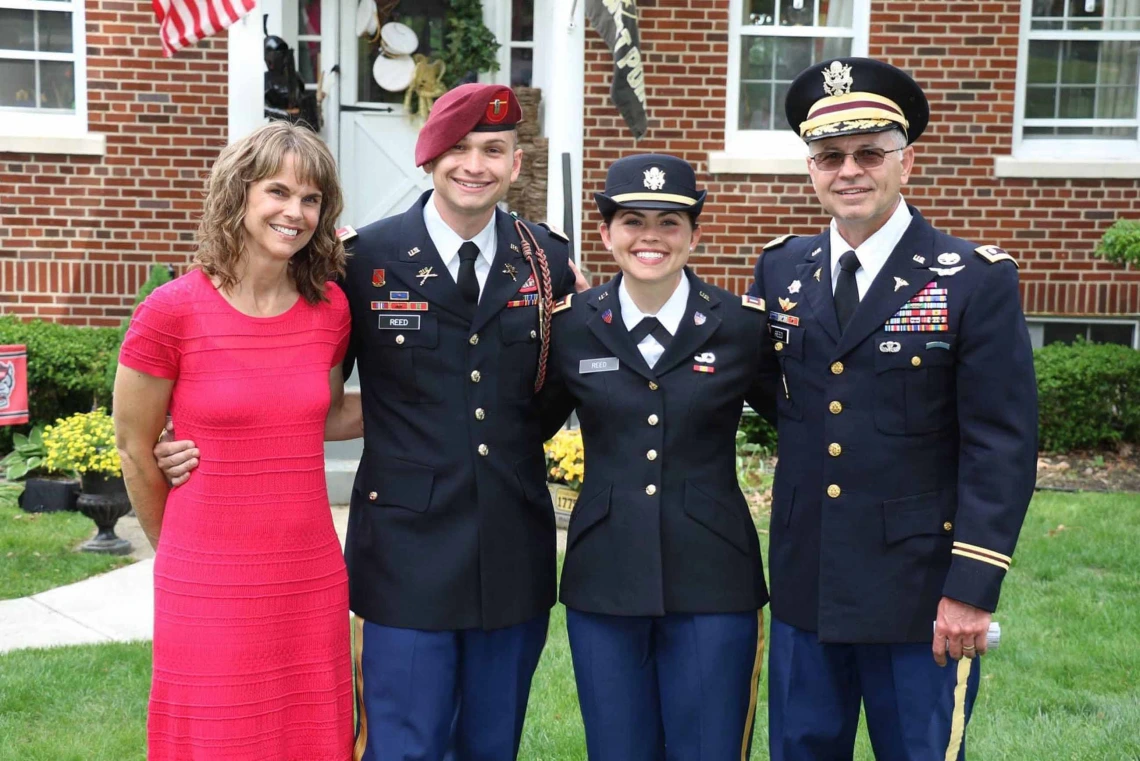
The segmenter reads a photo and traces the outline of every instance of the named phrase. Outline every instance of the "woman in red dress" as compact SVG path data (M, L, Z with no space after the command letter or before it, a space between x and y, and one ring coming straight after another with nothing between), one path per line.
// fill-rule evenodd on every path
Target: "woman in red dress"
M210 174L195 269L154 291L136 311L122 348L115 386L114 420L128 491L139 520L155 550L154 667L148 719L149 761L348 761L353 745L350 642L346 570L327 501L322 441L360 436L359 397L345 397L340 366L349 337L349 311L343 292L330 279L343 272L345 254L333 227L343 207L334 160L322 141L306 130L278 122L263 127L223 151ZM169 409L178 432L193 438L202 455L195 479L170 490L151 453Z

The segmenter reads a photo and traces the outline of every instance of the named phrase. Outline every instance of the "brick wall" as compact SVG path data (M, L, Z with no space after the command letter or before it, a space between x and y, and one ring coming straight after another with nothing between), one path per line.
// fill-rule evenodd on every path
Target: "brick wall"
M128 314L136 292L155 262L184 266L191 258L206 173L227 139L226 35L222 34L180 52L172 59L163 59L151 4L143 0L86 0L89 131L107 135L107 152L103 157L0 153L0 313L53 319L76 324L115 325Z
M1119 215L1140 219L1140 180L1052 180L1000 179L993 177L993 158L1011 151L1020 10L1020 1L970 2L873 0L869 54L910 71L925 89L932 106L931 125L918 143L917 170L904 194L932 223L951 234L1009 249L1019 260L1025 311L1048 314L1140 314L1140 272L1111 265L1089 256L1103 232ZM828 224L806 176L708 174L707 152L724 149L729 0L638 0L650 119L650 133L636 144L608 100L613 59L594 31L587 32L586 61L583 252L585 263L593 272L607 274L616 270L595 231L600 220L591 193L603 187L607 164L629 151L668 152L690 160L710 195L702 217L705 239L690 261L703 277L738 293L746 289L757 250L768 240L787 231L813 235Z

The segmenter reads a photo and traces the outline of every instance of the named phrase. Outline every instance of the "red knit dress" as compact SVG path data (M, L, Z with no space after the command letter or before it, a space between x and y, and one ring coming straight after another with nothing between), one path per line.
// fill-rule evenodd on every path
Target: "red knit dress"
M200 451L200 464L186 484L170 490L154 570L155 611L152 684L148 723L148 761L346 761L352 756L353 729L347 575L331 516L324 477L323 433L329 402L328 372L344 355L349 333L349 309L343 292L331 282L325 291L330 302L310 305L302 299L280 316L259 319L240 313L223 298L203 272L196 270L155 290L137 310L121 350L120 363L150 375L174 380L171 410L177 438L193 440Z

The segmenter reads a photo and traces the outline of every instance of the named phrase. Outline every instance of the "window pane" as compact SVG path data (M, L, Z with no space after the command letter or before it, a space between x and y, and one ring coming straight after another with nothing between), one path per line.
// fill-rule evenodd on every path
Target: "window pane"
M791 81L802 71L813 64L813 44L815 40L808 38L773 38L776 48L775 58L776 58L775 79Z
M1094 139L1112 139L1137 140L1138 128L1131 127L1026 127L1023 134L1027 138Z
M1034 0L1032 8L1032 15L1031 28L1035 30L1058 30L1063 28L1064 24L1063 19L1065 8L1065 0Z
M511 31L511 41L534 41L534 0L513 0L512 4Z
M765 26L774 25L775 0L747 0L743 3L744 9L744 16L743 21L744 25Z
M1094 109L1096 94L1096 88L1064 88L1060 90L1059 112L1058 116L1062 118L1092 118L1094 114Z
M773 125L772 128L776 130L786 130L790 128L787 120L784 106L786 99L787 93L790 88L790 82L786 83L780 83L776 85L774 101Z
M527 48L513 48L511 52L511 61L510 82L512 87L530 87L533 80L533 49Z
M446 21L447 7L443 0L402 0L387 19L405 24L417 34L419 45L415 52L431 57L446 46L444 36L448 30ZM357 93L358 103L403 103L405 93L388 91L380 88L373 78L373 65L380 52L380 42L361 37L357 39L358 72Z
M298 33L301 35L319 35L321 32L321 0L299 0L298 7L299 14L298 23Z
M318 73L320 69L320 43L313 41L300 41L297 46L298 68L298 73L303 81L307 84L316 84Z
M1091 11L1086 11L1086 0L1069 0L1067 29L1076 30L1106 30L1115 31L1140 29L1140 10L1135 2L1128 0L1096 0Z
M1057 89L1050 87L1028 87L1026 94L1025 118L1056 118L1056 101Z
M741 76L742 80L770 80L772 76L776 40L769 37L743 37L742 44Z
M73 110L75 106L74 77L74 65L70 62L39 62L41 84L40 105L44 108Z
M35 104L33 97L35 89L35 64L31 61L24 61L4 60L0 59L0 106L34 108Z
M1059 41L1030 40L1029 45L1029 54L1027 80L1030 84L1045 83L1053 84L1058 80L1058 63L1060 52L1060 45Z
M741 87L738 126L742 130L772 130L773 125L772 85L768 83L742 83Z
M818 0L820 24L832 27L852 28L854 22L853 14L854 8L854 0Z
M1061 82L1068 84L1075 84L1096 83L1099 55L1100 42L1092 41L1066 41L1062 44L1064 49L1061 68Z
M1099 343L1121 344L1131 347L1133 343L1133 334L1134 326L1126 324L1094 324L1090 325L1090 340Z
M72 19L70 13L60 12L50 12L38 11L38 51L68 53L72 52Z
M814 26L814 10L815 0L780 0L780 26Z
M1103 87L1098 89L1098 97L1096 107L1096 117L1108 119L1125 118L1133 118L1137 115L1136 87L1121 88L1115 87Z
M1046 322L1044 326L1044 345L1061 342L1071 343L1078 338L1087 338L1087 324L1076 322Z
M0 9L0 49L28 51L34 50L34 10Z

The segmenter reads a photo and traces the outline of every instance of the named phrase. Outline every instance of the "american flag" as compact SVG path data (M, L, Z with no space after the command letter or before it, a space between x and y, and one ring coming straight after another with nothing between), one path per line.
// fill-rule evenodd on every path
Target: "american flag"
M179 50L226 28L254 9L257 0L152 0L152 5L160 27L160 37L165 57L171 57Z

